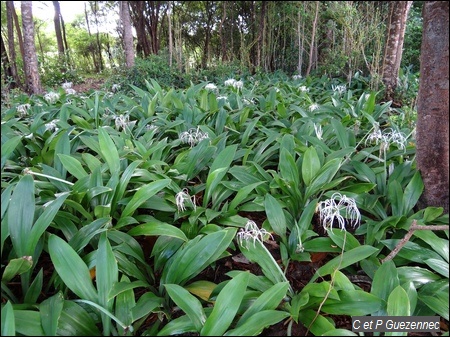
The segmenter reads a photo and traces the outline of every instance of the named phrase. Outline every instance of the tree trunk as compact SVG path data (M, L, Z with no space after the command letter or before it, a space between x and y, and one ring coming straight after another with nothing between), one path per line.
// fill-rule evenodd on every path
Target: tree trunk
M61 27L61 17L60 6L59 1L52 1L53 3L55 13L54 14L54 24L57 43L58 51L59 56L61 60L64 58L65 51L63 41Z
M151 54L151 48L148 40L146 34L146 29L144 13L145 7L145 1L130 1L131 9L131 18L136 31L137 43L136 48L137 54L144 58Z
M11 88L21 87L21 83L17 68L16 57L16 53L14 39L14 15L15 11L13 1L6 1L7 15L7 29L8 39L9 59L11 70L12 81L11 84ZM23 49L23 42L22 47Z
M428 206L443 207L444 213L448 214L449 208L449 3L445 1L425 1L423 9L423 30L420 60L420 80L418 102L418 115L416 131L416 153L417 167L421 173L425 188L420 200L423 208Z
M267 3L266 1L262 1L261 6L260 19L259 23L259 27L257 41L257 45L256 68L259 70L261 66L261 61L263 53L264 42L265 34L265 23L266 13Z
M227 1L222 1L222 15L221 22L219 28L219 33L221 45L221 52L222 62L225 62L227 59L227 53L226 40L223 31L224 30L223 26L224 26L227 15Z
M129 69L134 66L134 57L133 38L132 34L130 14L128 1L119 1L120 11L120 17L122 22L123 32L124 49L126 61L126 65Z
M169 1L168 5L169 7L169 9L167 13L168 23L168 40L169 60L169 66L172 67L173 53L173 45L172 26L171 18L172 14L172 1Z
M382 70L382 78L385 88L385 99L389 101L393 100L394 93L397 86L397 82L403 50L403 44L407 18L409 10L413 2L411 1L394 1L390 3L391 9L387 37L387 41L385 47L385 52Z
M0 37L1 38L0 43L1 41L1 62L3 67L4 75L4 79L6 84L10 83L10 81L12 77L12 72L10 63L4 42L2 34Z
M25 56L24 61L25 66L24 68L26 77L26 85L25 89L27 93L32 94L39 94L43 92L42 88L39 74L38 69L38 63L35 46L34 31L34 25L32 13L32 1L21 1L22 24L24 41L24 52Z
M315 17L313 23L311 38L310 48L309 57L309 61L305 76L309 76L310 72L312 67L314 50L315 43L315 36L317 28L318 15L319 9L319 4L320 4L317 0L316 4Z

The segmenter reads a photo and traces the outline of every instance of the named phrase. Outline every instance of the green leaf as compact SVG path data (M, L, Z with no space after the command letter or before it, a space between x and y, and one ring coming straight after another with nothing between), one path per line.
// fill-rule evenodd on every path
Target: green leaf
M114 301L109 298L109 295L115 283L118 283L118 265L107 236L107 232L101 233L96 256L96 283L98 291L98 300L97 302L109 311L112 311ZM103 333L108 336L111 332L111 319L102 313Z
M317 193L321 190L323 186L331 182L333 178L336 174L340 167L341 163L341 158L336 158L329 161L323 165L311 181L311 185L306 188L305 195L305 199L310 197Z
M424 285L418 292L418 299L421 301L434 312L438 315L442 316L444 319L449 320L449 283L447 278Z
M394 180L388 184L388 200L390 201L392 210L392 215L396 216L400 216L404 215L403 199L404 199L403 191L400 183L396 180Z
M273 310L262 310L255 313L249 317L244 321L242 325L226 332L223 336L259 336L264 329L269 326L274 325L287 318L290 316L288 312Z
M155 236L160 236L164 235L166 236L178 238L186 242L188 241L188 239L183 231L179 229L179 228L169 224L156 221L154 222L149 222L133 227L128 233L129 235L136 236L144 235Z
M239 189L238 193L236 195L229 205L229 209L238 209L240 203L247 198L251 191L261 184L265 182L264 181L261 181L254 183L247 185L246 185Z
M182 285L191 278L197 275L210 264L218 259L225 251L229 246L236 234L237 228L229 228L205 235L204 237L198 236L184 244L170 259L164 268L161 278L161 284L172 283Z
M212 312L208 317L200 333L203 336L222 336L233 321L243 299L247 286L249 278L249 273L240 273L226 284L217 297Z
M343 290L338 292L340 298L339 300L331 299L327 299L321 310L327 314L336 315L363 316L371 314L379 310L383 306L383 301L379 298L362 290L347 291Z
M412 178L406 187L404 192L402 201L403 205L403 211L406 215L412 210L417 203L424 189L424 185L421 176L421 172L417 171Z
M17 184L14 190L9 203L8 216L8 227L11 240L17 257L19 257L33 254L34 250L30 253L27 254L28 246L30 238L30 234L34 219L35 208L34 183L33 177L28 174L22 177Z
M300 183L300 179L297 165L293 156L289 151L289 150L285 148L281 148L280 155L279 164L279 168L280 176L293 188L297 189Z
M89 270L86 264L67 242L52 233L48 240L48 246L50 257L57 272L66 286L76 294L80 298L96 302L98 298L97 292L92 282Z
M409 298L405 290L399 285L391 292L388 298L387 303L387 315L392 316L411 316Z
M101 334L98 329L93 318L86 310L76 303L72 301L66 300L58 322L57 336L100 336Z
M175 284L165 284L164 286L168 293L171 298L179 308L187 314L192 321L198 331L202 331L201 330L206 321L206 316L201 303L196 297L190 294L187 290L180 286Z
M310 146L305 152L304 157L303 155L302 170L302 176L306 186L310 185L317 172L319 172L320 166L320 160L316 150L314 146Z
M389 296L395 288L399 286L400 283L397 270L395 264L391 261L387 261L380 266L375 273L373 280L371 289L370 293L387 302ZM387 314L384 308L379 312L375 314L383 316Z
M204 197L203 200L203 207L206 208L211 197L211 192L215 189L227 172L234 158L238 144L234 144L226 147L219 153L217 155L212 164L207 178Z
M2 135L1 155L1 169L3 170L5 164L7 160L20 142L22 138L22 136L15 136L9 139L3 143L3 137Z
M189 333L197 333L196 328L189 316L186 315L173 319L167 324L158 332L157 336L181 335Z
M41 317L42 326L45 332L45 336L56 336L57 334L58 322L61 316L64 305L64 298L62 292L58 292L58 293L51 297L43 301L39 306Z
M344 253L334 258L318 269L310 281L310 282L314 282L318 277L327 275L332 273L335 269L339 269L339 270L365 259L373 254L380 249L370 246L366 245L362 245Z
M278 234L282 239L286 237L286 221L284 213L282 208L278 201L270 194L266 194L264 201L264 205L266 214L271 227L277 235Z
M8 302L2 307L1 312L1 336L15 336L16 331L15 326L15 322L14 311L12 305L10 301L6 301Z
M244 313L239 320L236 326L236 328L244 324L247 324L246 320L259 312L266 310L270 310L275 309L280 305L283 299L286 295L289 285L287 282L281 282L276 284L261 294L251 305Z
M31 256L27 257L22 257L10 260L7 265L2 275L2 282L7 283L13 278L17 275L19 275L28 271L32 266L33 262Z
M429 267L435 271L448 279L449 277L449 263L441 259L437 259L431 258L423 261L429 266Z
M16 331L13 336L17 335L32 336L46 336L41 323L41 316L38 311L26 310L14 310L14 316Z
M98 128L99 145L101 150L100 154L103 159L107 162L110 171L112 175L119 173L120 167L120 160L117 148L115 144L112 140L108 133L103 127Z
M83 178L84 177L88 176L88 174L84 169L79 161L75 158L69 155L62 154L58 154L58 156L62 164L67 171L79 180Z
M156 181L155 181L145 185L141 186L128 203L122 213L121 217L131 216L136 209L153 196L167 186L168 186L172 179L161 179Z

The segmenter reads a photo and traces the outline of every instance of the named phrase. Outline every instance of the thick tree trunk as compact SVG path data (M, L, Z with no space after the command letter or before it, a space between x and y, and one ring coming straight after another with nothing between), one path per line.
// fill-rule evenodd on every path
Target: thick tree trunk
M423 9L423 30L420 61L420 81L418 103L418 117L416 131L417 152L416 156L417 164L423 178L425 189L421 199L422 209L428 206L443 207L447 215L449 210L449 3L445 1L425 1Z
M32 13L32 1L21 1L22 24L24 41L24 52L25 56L24 60L25 65L26 85L26 91L30 94L38 94L42 93L42 88L39 74L38 69L38 63L35 46L34 31L34 25Z
M397 82L403 50L403 44L407 18L408 16L409 10L413 2L411 1L395 1L390 3L391 9L389 24L382 71L382 78L385 88L385 100L393 100L393 95L397 86Z
M131 18L136 31L137 43L136 49L138 56L145 57L151 54L151 48L148 40L146 34L146 27L144 14L145 6L145 1L130 1L131 9Z
M123 33L124 49L126 61L126 65L129 69L134 66L134 57L133 38L132 34L130 14L128 1L119 1L120 11L120 16L122 21Z

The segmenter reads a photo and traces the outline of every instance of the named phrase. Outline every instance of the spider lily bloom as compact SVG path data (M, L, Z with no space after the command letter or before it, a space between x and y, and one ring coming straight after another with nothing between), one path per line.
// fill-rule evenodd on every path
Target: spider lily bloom
M216 89L218 89L216 85L212 83L208 83L205 87L205 89L210 90L208 91L212 91L214 92L218 90Z
M208 134L204 132L202 132L197 126L197 128L198 129L192 128L187 131L181 133L179 137L180 140L184 143L188 143L192 147L199 142L204 139L205 139L209 138Z
M248 241L252 240L254 247L257 240L261 243L261 244L270 237L273 239L273 236L263 228L260 229L254 221L248 220L244 228L241 228L237 234L236 234L238 242L241 246L248 248Z
M301 92L309 92L309 88L308 88L305 86L300 86L299 89Z
M302 78L303 77L299 74L296 74L291 77L295 80L298 80Z
M28 103L27 103L25 104L24 104L17 106L17 111L19 112L19 116L22 117L26 117L28 115L28 111L31 107L32 106Z
M324 201L318 203L317 208L319 212L320 220L324 229L326 230L333 227L334 222L336 219L339 225L342 230L346 230L346 221L349 221L352 227L356 227L360 222L361 218L359 210L357 207L355 200L339 193L334 193L331 198Z
M129 116L127 115L119 115L114 118L115 120L115 125L117 130L123 129L124 131L128 126L131 130L133 128L136 123L136 121L129 121Z
M58 128L57 127L56 122L59 120L55 120L45 124L45 131L54 131L56 132L60 129Z
M405 145L407 140L403 133L397 131L390 128L385 129L383 132L377 128L366 138L366 146L368 142L374 142L377 146L380 142L380 155L383 151L384 155L391 144L395 144L398 149L405 149Z
M59 98L60 97L58 93L54 92L50 92L46 94L45 93L44 98L47 102L48 103L52 104L56 102Z
M317 138L320 140L322 139L323 129L322 131L322 127L319 123L318 125L314 124L314 127Z
M309 107L309 109L311 112L316 110L319 109L320 106L318 105L320 104L314 103Z
M346 86L344 85L332 85L332 90L339 93L340 94L344 93L346 90Z
M188 194L188 190L185 188L179 192L175 195L175 199L178 211L178 212L186 210L185 203L188 200L192 205L194 210L196 209L195 198L195 196L192 196L192 197Z

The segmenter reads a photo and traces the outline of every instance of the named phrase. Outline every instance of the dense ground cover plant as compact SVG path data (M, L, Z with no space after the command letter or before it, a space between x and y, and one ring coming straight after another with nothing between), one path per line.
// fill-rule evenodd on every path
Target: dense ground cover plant
M210 335L257 335L278 324L284 324L289 334L297 325L314 335L354 334L337 323L340 317L358 315L438 315L448 322L448 231L417 231L393 259L386 258L413 225L448 225L448 215L438 208L417 209L416 205L424 186L415 166L414 120L398 118L402 110L377 101L377 92L368 91L357 77L350 83L328 78L295 78L261 75L228 77L224 82L199 81L182 88L166 87L150 77L140 85L130 85L132 92L118 90L77 93L63 89L40 96L19 96L2 107L2 335L160 335L183 334ZM219 271L222 261L239 261L244 267L230 270L219 278L207 277L209 270ZM313 265L312 273L306 274L304 265ZM295 277L307 281L299 285Z

